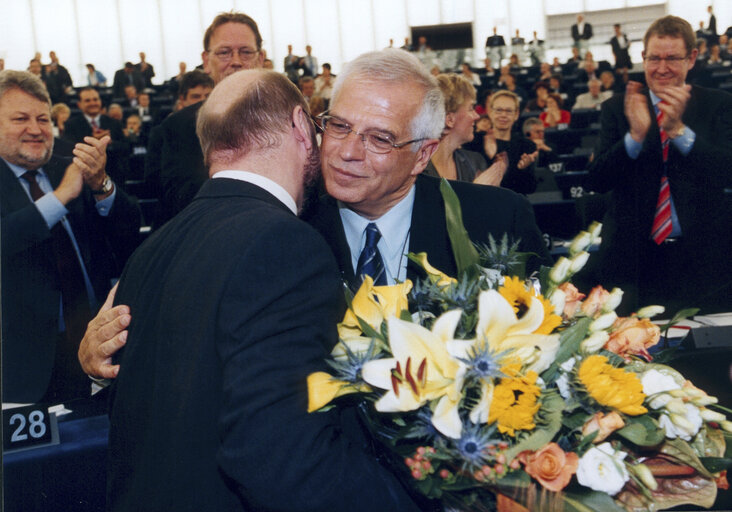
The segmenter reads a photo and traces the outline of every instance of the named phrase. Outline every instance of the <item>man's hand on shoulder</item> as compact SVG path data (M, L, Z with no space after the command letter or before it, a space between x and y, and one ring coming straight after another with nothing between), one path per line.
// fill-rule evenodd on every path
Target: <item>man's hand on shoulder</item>
M78 349L78 358L84 372L91 377L111 379L115 378L119 371L119 365L112 365L112 356L125 345L127 338L127 328L131 320L129 307L125 305L112 306L117 288L116 284L109 293L105 302L94 319L89 322L87 329Z

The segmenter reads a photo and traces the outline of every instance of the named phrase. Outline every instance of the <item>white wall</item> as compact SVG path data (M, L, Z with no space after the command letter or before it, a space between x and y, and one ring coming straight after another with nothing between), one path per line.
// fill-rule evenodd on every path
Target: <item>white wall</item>
M7 68L26 69L32 55L40 50L44 63L48 61L48 52L53 49L72 75L76 86L85 84L85 62L91 62L110 79L126 60L139 62L138 52L145 51L157 74L152 82L161 83L178 72L178 62L185 61L190 69L199 64L204 30L218 12L234 9L248 13L258 22L268 56L280 71L288 43L292 44L296 54L303 54L305 45L310 43L320 63L330 62L337 73L342 63L365 51L384 48L391 37L399 47L412 26L473 21L475 50L471 54L475 65L484 57L483 44L495 25L504 37L513 35L517 28L527 40L535 29L544 38L546 15L640 5L665 4L666 12L684 17L696 28L700 20L707 21L706 5L714 5L719 31L724 31L732 22L732 1L642 0L256 0L0 0L0 57L5 58Z

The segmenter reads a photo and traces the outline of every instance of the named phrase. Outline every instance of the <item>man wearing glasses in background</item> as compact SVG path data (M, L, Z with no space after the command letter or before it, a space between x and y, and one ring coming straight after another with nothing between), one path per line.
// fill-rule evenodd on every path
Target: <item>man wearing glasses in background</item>
M190 202L208 176L200 146L195 131L196 117L202 103L196 103L170 116L161 124L162 140L160 180L161 188L159 225L170 219ZM263 55L261 51L262 39L256 22L246 14L234 12L218 14L204 34L202 58L205 70L217 85L223 78L243 69L261 68L263 64Z
M732 306L728 266L730 250L729 208L723 189L732 185L732 96L720 90L709 90L687 84L686 78L697 57L694 32L688 22L672 15L654 21L644 36L644 67L647 89L637 82L629 82L625 94L609 98L602 106L600 139L590 171L594 190L612 193L604 224L601 247L603 280L606 286L619 286L637 302L623 301L631 308L639 304L659 303L674 310L698 305L705 312L729 310Z

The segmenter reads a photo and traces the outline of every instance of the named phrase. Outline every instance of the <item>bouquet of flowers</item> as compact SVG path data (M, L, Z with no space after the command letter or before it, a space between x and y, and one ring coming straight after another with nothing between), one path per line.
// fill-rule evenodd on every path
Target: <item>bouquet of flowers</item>
M568 254L530 280L523 275L525 258L507 238L476 247L469 239L462 223L459 202L444 179L442 189L447 211L448 229L460 276L447 276L429 264L427 254L409 254L410 259L422 267L428 277L414 284L408 281L391 286L374 286L369 276L349 302L348 310L338 327L340 339L328 362L333 371L312 373L308 379L310 412L339 405L335 398L356 392L363 400L368 425L418 490L452 508L470 510L523 507L533 510L654 510L686 503L711 507L720 488L727 489L726 471L732 464L725 452L732 424L721 411L731 412L672 368L656 362L647 350L659 341L662 330L648 319L664 310L657 306L645 307L629 317L619 318L615 312L623 292L595 287L586 297L571 284L570 278L583 267L589 256L587 249L598 239L601 226L595 223L575 238ZM686 310L673 320L693 313Z

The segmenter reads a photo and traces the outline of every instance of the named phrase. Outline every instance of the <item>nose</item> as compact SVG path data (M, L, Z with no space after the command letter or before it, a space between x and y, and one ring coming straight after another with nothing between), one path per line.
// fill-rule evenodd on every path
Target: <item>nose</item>
M38 134L42 133L42 128L40 123L35 119L31 119L26 130L30 133L34 134Z
M238 51L233 51L233 55L232 56L230 66L239 68L244 67L244 61L241 56L240 56Z
M366 142L365 140L365 136L352 131L345 138L340 140L340 155L343 160L364 160L366 150L365 147Z

